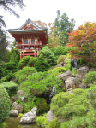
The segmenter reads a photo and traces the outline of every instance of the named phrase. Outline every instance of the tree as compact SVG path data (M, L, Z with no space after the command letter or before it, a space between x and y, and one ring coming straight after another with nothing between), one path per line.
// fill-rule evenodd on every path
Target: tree
M67 15L65 14L67 13L63 13L60 17L60 10L57 10L57 18L55 18L54 25L54 29L55 27L54 32L54 36L58 36L60 40L60 44L64 46L64 44L65 46L68 41L68 39L67 41L68 37L67 33L73 30L73 29L75 25L75 20L73 19L72 18L70 22L69 19Z
M96 64L96 23L87 22L83 25L79 26L77 30L75 30L68 34L69 35L67 47L74 47L74 50L71 50L70 53L72 56L72 58L84 58L84 59L86 63L89 62L89 64Z

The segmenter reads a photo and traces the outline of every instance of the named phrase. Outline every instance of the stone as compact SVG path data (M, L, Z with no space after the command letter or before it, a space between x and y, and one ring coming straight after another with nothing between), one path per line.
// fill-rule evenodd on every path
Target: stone
M22 90L18 90L17 93L18 96L20 96L25 92Z
M17 105L15 109L18 110L19 113L23 113L24 111L24 106L22 105Z
M47 118L48 122L51 122L54 118L55 117L53 111L48 111Z
M10 116L14 117L18 117L18 110L11 110L10 112Z
M67 89L67 92L71 94L73 93L73 92L72 88L68 88L70 89Z
M78 88L78 79L77 81L76 77L71 77L67 78L65 82L66 84L66 89L73 88Z
M69 77L73 76L72 75L72 71L66 71L66 72L57 76L58 78L59 76L61 80L62 79L64 81Z
M92 68L92 69L89 70L91 71L96 71L96 68Z
M11 103L15 102L18 98L19 97L12 97L11 99Z
M79 88L87 88L87 85L86 85L81 82L79 82L78 87Z
M89 72L89 68L86 66L82 67L81 66L78 70L78 75L82 76L81 77L81 82L83 82L85 78L85 74Z
M28 124L36 122L36 114L37 108L35 107L29 112L24 114L22 118L21 116L20 123L23 124Z
M13 102L12 107L14 109L16 109L17 105L17 103L15 102Z
M59 64L54 67L64 67L60 64Z
M17 103L15 101L12 105L12 109L14 110L18 110L19 113L23 113L24 109L24 106L22 105L17 105Z

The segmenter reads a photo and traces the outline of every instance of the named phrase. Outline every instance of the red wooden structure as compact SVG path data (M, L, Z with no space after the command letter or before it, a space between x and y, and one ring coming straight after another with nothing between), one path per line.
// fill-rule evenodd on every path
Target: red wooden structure
M18 48L19 53L20 51L20 58L21 60L24 56L28 55L33 56L36 58L36 57L38 53L42 48L42 45L47 45L48 43L48 29L43 27L40 27L35 24L28 18L28 20L26 20L26 21L20 28L16 29L12 29L8 30L11 34L17 41L17 45L16 45Z

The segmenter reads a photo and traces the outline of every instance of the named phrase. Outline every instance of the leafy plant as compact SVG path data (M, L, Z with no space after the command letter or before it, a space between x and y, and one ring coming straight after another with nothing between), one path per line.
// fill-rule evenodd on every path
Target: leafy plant
M8 117L10 112L10 99L7 92L6 93L6 89L2 86L0 84L0 123L4 122Z
M32 73L36 73L36 69L33 67L26 67L28 66L25 67L21 70L17 70L19 71L15 73L16 79L18 82L23 82L29 77L27 76L34 74Z
M94 82L95 80L96 82L96 71L91 71L85 75L84 84L88 85L89 84Z
M66 56L64 55L62 55L58 58L57 63L58 64L60 64L60 62L63 62L63 64Z
M0 86L4 87L5 89L6 87L6 90L9 95L10 96L11 96L17 93L18 88L18 84L15 83L11 81L9 82L4 82L0 84Z

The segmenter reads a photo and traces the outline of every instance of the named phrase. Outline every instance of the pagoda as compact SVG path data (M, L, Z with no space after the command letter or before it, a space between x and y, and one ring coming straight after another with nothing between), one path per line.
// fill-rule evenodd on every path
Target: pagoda
M23 57L28 55L33 56L36 58L36 57L40 50L42 50L42 45L47 45L48 43L48 29L43 27L40 27L33 23L30 19L29 17L26 21L20 28L16 29L9 29L8 32L16 39L17 43L16 47L17 47L20 54L20 59L24 58Z

